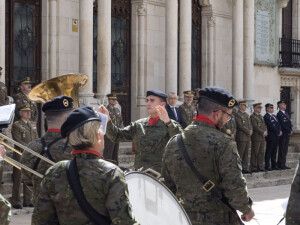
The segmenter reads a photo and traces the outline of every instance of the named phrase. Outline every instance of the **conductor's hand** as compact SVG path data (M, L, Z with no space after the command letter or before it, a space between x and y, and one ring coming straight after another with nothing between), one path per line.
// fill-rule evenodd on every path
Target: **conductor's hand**
M250 212L251 213L245 214L244 213L241 217L243 221L248 222L255 216L255 214L252 208Z
M159 105L155 107L156 110L160 119L161 120L165 123L167 123L171 120L170 119L166 110L165 107Z
M98 110L98 112L102 113L108 116L108 123L111 119L109 113L109 111L107 110L105 106L101 105Z
M6 150L4 146L2 145L0 145L0 154L2 158L5 158L6 154Z

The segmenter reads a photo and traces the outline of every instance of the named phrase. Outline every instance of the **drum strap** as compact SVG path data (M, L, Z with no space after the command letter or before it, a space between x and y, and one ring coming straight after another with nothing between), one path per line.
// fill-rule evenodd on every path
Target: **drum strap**
M96 225L109 225L112 223L107 217L100 214L90 205L86 199L82 190L82 188L79 177L78 170L76 162L76 156L73 160L69 160L67 163L66 168L67 177L72 190L77 201L80 207L86 216Z
M237 218L240 224L240 225L244 225L244 224L241 220L236 211L228 202L228 201L222 193L220 192L212 181L202 176L199 172L195 167L190 158L185 148L182 138L182 134L178 134L176 137L177 141L177 144L181 153L185 159L190 168L194 174L199 180L203 185L202 187L206 192L210 192L215 199L220 200L227 206L229 207Z

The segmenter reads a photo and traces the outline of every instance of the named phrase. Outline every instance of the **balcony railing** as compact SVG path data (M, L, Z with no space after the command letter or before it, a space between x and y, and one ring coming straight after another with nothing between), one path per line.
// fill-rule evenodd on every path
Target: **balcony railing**
M300 42L299 40L284 38L280 38L280 44L279 42L280 48L279 55L280 53L279 60L279 66L282 67L300 68Z

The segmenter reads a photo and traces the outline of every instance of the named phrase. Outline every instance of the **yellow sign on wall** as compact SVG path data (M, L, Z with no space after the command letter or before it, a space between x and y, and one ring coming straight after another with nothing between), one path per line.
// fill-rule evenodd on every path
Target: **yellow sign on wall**
M72 19L72 32L78 32L78 19Z

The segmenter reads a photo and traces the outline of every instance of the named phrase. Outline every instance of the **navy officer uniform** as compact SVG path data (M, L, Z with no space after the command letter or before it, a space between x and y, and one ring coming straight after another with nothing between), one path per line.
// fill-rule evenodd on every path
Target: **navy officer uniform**
M265 169L269 171L276 170L278 170L276 163L277 148L278 144L279 137L281 133L282 128L276 117L272 112L274 111L273 106L274 105L269 103L265 105L267 113L264 116L264 120L267 127L268 134L266 137L266 142L265 163ZM272 168L270 168L270 158L271 160L271 164Z
M167 104L166 107L166 109L168 113L169 118L177 122L183 127L183 121L181 111L178 107L174 106L173 108L171 105Z
M285 101L278 101L277 104L280 110L278 111L277 116L279 122L282 128L282 136L280 136L279 141L279 147L277 163L278 168L283 169L290 169L290 167L287 167L286 164L286 156L288 151L288 147L290 138L290 134L291 136L293 132L292 127L292 123L290 117L286 111L285 112L286 106L284 102ZM284 104L284 108L282 108L281 104Z

